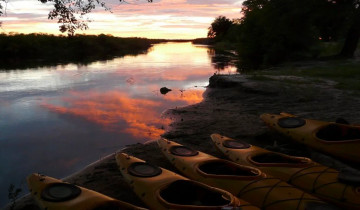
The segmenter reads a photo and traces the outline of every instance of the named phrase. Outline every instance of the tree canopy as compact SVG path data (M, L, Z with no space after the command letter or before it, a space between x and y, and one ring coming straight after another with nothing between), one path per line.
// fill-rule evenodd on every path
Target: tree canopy
M59 23L59 29L62 33L66 32L70 35L74 35L75 31L79 29L83 30L88 28L89 19L86 18L86 14L92 12L95 8L99 7L104 8L107 12L112 10L107 6L105 1L99 0L38 0L44 4L52 4L53 8L48 15L48 19L57 19L57 23ZM10 0L0 0L0 16L4 15L4 7ZM154 0L143 0L148 2L152 2ZM119 0L119 2L126 2L126 0ZM1 27L1 21L0 24Z
M216 18L209 28L208 35L208 37L213 38L221 39L226 33L229 29L233 23L232 21L224 16L220 16Z
M321 43L332 42L342 43L343 47L337 56L348 57L352 57L357 47L360 35L360 0L245 0L242 6L242 16L240 20L234 21L219 41L226 41L235 44L243 67L248 68L255 68L265 65L274 65L286 61L300 59L317 58L321 51ZM212 25L218 23L222 23L224 28L228 26L228 23L223 23L215 19ZM211 31L213 27L209 27L209 34L212 35Z

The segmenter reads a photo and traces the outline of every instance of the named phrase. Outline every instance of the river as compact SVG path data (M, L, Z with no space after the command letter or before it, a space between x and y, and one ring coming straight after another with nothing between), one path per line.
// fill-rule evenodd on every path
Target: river
M190 43L164 43L154 45L147 53L134 56L127 56L110 60L94 62L87 65L68 64L19 70L12 70L0 71L0 207L7 202L8 186L12 184L26 192L27 188L25 178L29 173L37 172L58 178L62 178L105 156L118 150L129 144L139 143L158 138L166 129L171 120L160 115L166 109L200 102L210 76L221 69L226 73L233 73L236 67L229 66L226 60L224 64L218 61L225 57L216 53L211 49L204 46L197 46ZM173 90L165 95L158 90L163 86Z

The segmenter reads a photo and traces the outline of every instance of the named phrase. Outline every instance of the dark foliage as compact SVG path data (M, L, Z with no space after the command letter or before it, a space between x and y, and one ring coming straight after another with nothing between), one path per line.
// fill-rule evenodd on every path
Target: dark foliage
M213 22L209 28L208 35L208 37L217 40L219 40L223 38L233 23L232 22L232 21L224 16L218 16Z
M45 34L11 34L13 35L0 34L0 52L2 67L4 70L8 66L10 67L21 68L21 64L28 65L31 63L36 63L38 64L45 63L49 65L54 64L71 62L80 63L85 63L96 60L103 60L112 58L116 56L122 56L130 54L138 54L146 51L151 45L151 41L143 38L123 38L108 36L103 34L96 36L83 35L69 36L71 37L49 35Z
M193 45L194 44L207 45L214 44L214 40L210 38L199 38L192 40Z
M294 58L305 57L312 57L317 55L316 47L319 37L316 30L311 23L309 16L316 12L307 4L306 0L273 0L266 3L261 2L260 6L254 7L251 11L245 11L244 14L248 14L242 19L241 26L241 34L239 38L239 54L242 58L243 64L247 67L256 68L263 64L267 65L271 65Z
M337 53L344 57L352 57L357 47L360 35L360 17L359 0L266 0L246 0L243 4L242 12L243 16L240 20L232 20L232 24L227 23L226 18L221 16L214 21L209 29L209 36L216 37L215 41L231 43L233 47L237 48L240 62L239 69L254 69L277 64L288 61L318 58L321 51L321 45L326 42L334 42L345 43L342 51ZM218 37L215 35L213 25L222 25L223 33Z

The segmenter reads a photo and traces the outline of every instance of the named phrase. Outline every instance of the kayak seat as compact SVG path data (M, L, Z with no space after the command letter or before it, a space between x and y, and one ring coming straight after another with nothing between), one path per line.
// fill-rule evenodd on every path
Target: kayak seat
M178 146L173 146L168 150L174 155L181 156L185 156L189 157L191 156L195 156L199 154L199 152L190 148L185 146L180 145Z
M328 124L330 125L324 127L317 132L316 136L320 139L327 141L344 141L351 140L360 139L360 128L357 128L341 124Z
M306 121L304 119L296 117L285 117L278 120L278 125L283 128L295 128L300 127L306 124Z
M132 163L128 168L128 173L134 176L139 177L152 177L160 175L162 172L161 168L158 167L145 162L134 162L136 163Z
M231 201L225 199L222 193L210 190L209 188L205 188L204 186L192 181L188 180L178 180L173 182L160 192L160 195L166 202L181 205L185 205L208 206L222 206L230 203Z
M303 159L299 158L296 158L285 155L277 154L279 153L264 153L266 154L262 154L252 157L251 159L256 162L259 163L270 163L289 164L297 164L301 165L307 163L307 161Z
M227 140L223 142L223 146L227 148L236 149L246 149L251 147L251 145L244 141L238 140Z
M200 165L199 168L201 171L207 174L218 175L224 175L243 176L256 176L260 175L254 170L249 169L241 167L240 167L236 164L231 163L231 162L219 160L220 161L212 161L206 162Z
M71 200L77 197L81 194L81 189L75 185L70 184L66 183L55 183L48 186L43 190L41 194L41 198L46 201L55 202L61 202Z

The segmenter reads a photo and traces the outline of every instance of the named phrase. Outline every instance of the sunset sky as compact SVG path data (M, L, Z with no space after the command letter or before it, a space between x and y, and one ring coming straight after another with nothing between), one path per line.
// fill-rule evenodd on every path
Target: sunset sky
M105 0L108 6L112 8L112 13L101 9L97 9L88 16L92 21L89 25L90 29L86 31L79 31L76 33L97 34L103 33L124 37L144 37L148 38L187 39L206 37L208 28L215 17L222 15L231 19L240 17L241 4L244 0L156 0L152 3L149 3L145 0L132 0L127 3L121 3L116 0ZM53 8L51 3L43 4L36 0L10 0L6 7L6 16L0 17L3 24L0 30L4 33L15 32L27 33L38 32L59 34L57 20L48 20L47 17L49 11Z

